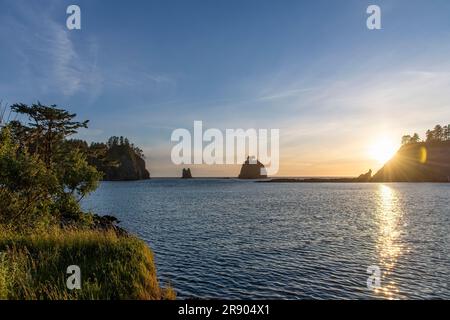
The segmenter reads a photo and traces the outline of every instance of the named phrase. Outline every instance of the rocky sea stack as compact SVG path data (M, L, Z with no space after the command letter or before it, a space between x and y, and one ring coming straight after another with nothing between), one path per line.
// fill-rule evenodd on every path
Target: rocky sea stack
M191 179L192 177L191 171L190 168L184 169L186 168L183 168L182 173L182 179Z
M256 159L254 158L247 157L247 159L242 166L241 169L240 173L238 177L240 179L263 179L267 178L266 170L263 164Z

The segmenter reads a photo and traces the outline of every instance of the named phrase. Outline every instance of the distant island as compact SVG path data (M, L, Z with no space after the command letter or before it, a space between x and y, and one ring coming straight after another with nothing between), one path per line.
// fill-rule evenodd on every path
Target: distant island
M426 141L421 141L417 132L412 135L406 135L402 137L402 145L393 158L386 163L373 177L371 169L366 173L354 178L311 178L307 179L291 178L276 178L260 182L300 182L304 183L313 182L450 182L450 126L444 126L436 125L434 129L426 131Z

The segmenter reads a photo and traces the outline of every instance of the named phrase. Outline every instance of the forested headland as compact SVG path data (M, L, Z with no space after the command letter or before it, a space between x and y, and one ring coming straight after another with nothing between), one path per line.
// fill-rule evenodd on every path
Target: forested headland
M80 201L96 189L104 174L97 169L103 166L117 166L116 159L122 160L121 154L126 151L141 159L143 153L123 138L113 138L106 144L86 144L78 140L69 140L79 130L88 126L88 121L77 121L76 115L55 106L47 106L37 103L32 105L14 104L5 122L5 111L0 113L0 299L174 299L174 290L161 288L158 282L152 253L145 243L117 225L117 219L111 216L100 216L82 209ZM80 288L71 288L67 283L69 266L78 266L81 274Z

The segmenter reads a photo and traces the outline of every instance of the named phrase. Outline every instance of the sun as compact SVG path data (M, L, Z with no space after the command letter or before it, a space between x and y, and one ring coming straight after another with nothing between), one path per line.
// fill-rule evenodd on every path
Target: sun
M398 149L398 145L395 144L392 139L385 137L380 137L371 144L369 148L369 154L371 158L375 160L381 164L383 164L390 160L395 154Z

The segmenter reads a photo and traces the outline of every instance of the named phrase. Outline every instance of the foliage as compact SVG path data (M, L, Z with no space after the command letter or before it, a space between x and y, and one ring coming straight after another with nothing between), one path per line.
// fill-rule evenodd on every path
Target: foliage
M96 169L87 163L87 155L77 148L72 148L66 142L67 137L77 132L78 128L86 128L88 121L80 122L72 120L77 116L62 109L58 109L55 105L49 107L39 103L29 106L22 104L15 104L10 107L12 111L27 119L26 123L14 120L1 129L0 150L0 200L2 204L0 211L0 224L15 226L16 229L32 228L38 225L64 221L84 221L82 211L78 202L85 196L96 189L101 175Z
M106 143L98 142L93 142L89 145L84 140L73 139L65 141L66 144L70 146L71 149L77 149L86 155L87 162L101 172L105 179L109 179L116 173L124 179L139 178L139 174L137 174L140 165L137 161L142 161L143 165L143 170L145 170L145 163L143 160L145 157L143 151L130 142L128 138L121 136L111 136ZM132 167L127 167L133 172L125 172L127 171L126 167L131 165Z
M415 132L412 136L410 135L404 135L402 138L402 145L408 144L411 143L416 143L420 142L420 138L418 134L416 133Z
M426 142L441 141L449 141L450 139L450 125L445 126L437 125L431 130L427 130L426 133ZM402 145L405 145L413 143L417 143L421 142L421 140L418 134L414 133L411 137L411 135L404 135L402 138Z
M48 169L42 161L36 155L30 155L26 150L22 150L17 146L12 139L10 129L7 127L1 129L0 134L0 204L0 224L26 229L33 228L51 219L49 210L52 203L52 195L57 194L57 178L54 172Z
M130 149L138 156L144 160L145 156L142 150L134 145L134 144L129 142L128 138L122 136L118 137L117 136L113 136L108 139L108 141L106 145L108 149L112 149L119 146L125 147Z
M134 237L119 237L113 232L101 232L89 230L67 230L55 229L44 234L22 235L16 233L0 232L0 251L4 252L0 257L0 299L129 299L175 299L175 294L171 288L163 289L159 286L152 254L144 242ZM81 270L81 290L70 290L66 288L67 268L71 265L78 265Z
M82 212L79 203L82 198L96 189L101 175L91 163L97 161L102 164L108 163L106 144L93 144L89 147L85 141L66 139L79 129L87 127L87 121L81 122L74 121L75 115L54 106L44 106L39 103L28 106L22 103L10 106L16 117L28 119L26 123L16 120L4 122L4 109L0 111L0 299L175 299L175 293L171 288L161 289L158 283L151 251L145 244L114 224L118 220L111 216L102 217ZM82 273L82 290L69 290L66 285L67 267L74 264L80 266ZM117 139L121 147L139 150L122 137Z
M65 110L56 108L56 104L49 107L38 103L30 106L23 104L15 104L11 106L11 110L19 115L27 116L29 122L26 124L16 121L12 121L10 125L14 130L19 140L27 146L31 152L37 154L45 163L49 168L56 157L59 155L58 148L66 137L76 133L79 128L87 128L88 120L83 122L73 121L77 114L72 114Z
M434 141L446 141L450 140L450 125L442 127L441 125L436 125L433 130L427 130L426 135L426 140L427 142Z

